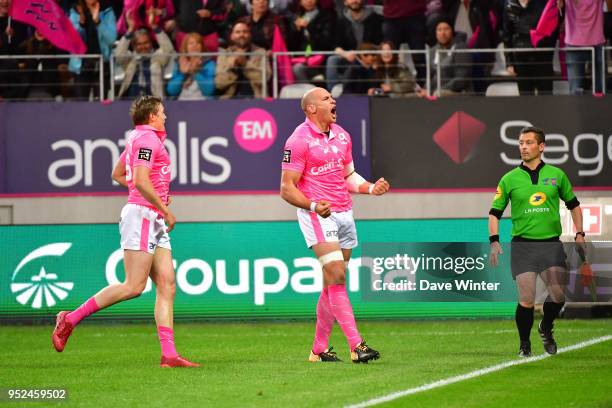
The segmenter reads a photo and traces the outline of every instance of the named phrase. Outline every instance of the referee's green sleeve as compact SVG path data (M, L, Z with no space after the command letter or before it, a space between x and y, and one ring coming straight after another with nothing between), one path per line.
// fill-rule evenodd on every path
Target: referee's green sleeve
M508 204L509 200L509 193L507 187L507 183L505 182L505 178L502 178L499 183L492 204L489 214L496 216L498 219L502 216L505 209Z
M578 200L573 191L573 189L568 177L565 173L562 173L561 179L558 188L559 192L559 196L565 203L567 208L570 210L580 205Z

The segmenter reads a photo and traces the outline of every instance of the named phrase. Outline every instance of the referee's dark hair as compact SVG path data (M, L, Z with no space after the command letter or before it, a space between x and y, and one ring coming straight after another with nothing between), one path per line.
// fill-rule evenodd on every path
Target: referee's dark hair
M536 135L536 139L538 143L538 144L545 143L545 135L544 131L540 128L532 126L528 126L523 128L522 128L520 132L520 135L529 133L533 133Z
M144 95L138 97L132 104L130 110L130 114L132 118L134 126L141 125L145 125L149 123L149 118L151 114L156 114L162 102L161 98L149 95Z

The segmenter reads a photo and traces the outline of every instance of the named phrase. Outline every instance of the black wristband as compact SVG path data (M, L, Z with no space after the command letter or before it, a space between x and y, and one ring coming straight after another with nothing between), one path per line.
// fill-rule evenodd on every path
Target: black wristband
M489 241L491 244L495 242L499 242L499 235L495 234L497 235L493 235L489 236Z
M576 231L575 238L574 237L575 241L580 234L583 238L586 236L585 232L581 231L577 232Z
M503 215L504 210L494 209L496 208L491 208L489 212L489 214L494 216L499 219L501 219Z

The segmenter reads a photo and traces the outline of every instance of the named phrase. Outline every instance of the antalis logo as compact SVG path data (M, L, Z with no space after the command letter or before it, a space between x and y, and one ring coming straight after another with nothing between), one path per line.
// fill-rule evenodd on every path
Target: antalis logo
M31 252L19 263L12 276L11 291L17 295L16 300L23 305L29 305L35 309L40 309L43 305L47 307L52 307L57 303L57 299L64 300L73 288L74 282L62 282L58 281L58 276L54 273L48 273L43 266L37 273L30 276L29 281L22 279L16 281L18 273L29 263L40 258L50 256L61 256L73 245L70 243L53 243L38 248Z
M447 121L434 133L433 140L455 163L460 164L465 162L469 159L481 136L486 131L486 125L482 122L474 117L462 111L457 111L451 115Z

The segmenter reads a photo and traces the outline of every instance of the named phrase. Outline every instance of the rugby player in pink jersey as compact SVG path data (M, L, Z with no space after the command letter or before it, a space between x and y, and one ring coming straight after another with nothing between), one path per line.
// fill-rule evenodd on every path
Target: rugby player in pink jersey
M198 367L199 364L191 362L178 355L174 344L173 321L173 307L175 292L175 275L168 233L175 227L176 219L169 207L170 157L163 143L166 137L164 108L159 97L143 96L135 100L130 111L135 128L127 137L126 147L113 171L113 179L129 189L128 203L122 209L120 222L121 246L124 250L124 262L126 278L124 282L107 286L72 312L64 311L58 313L52 337L53 345L58 352L62 352L74 328L86 317L113 304L139 296L144 291L149 275L156 285L155 317L161 348L161 367Z
M348 132L336 124L336 102L327 90L318 87L307 92L300 101L307 120L298 126L286 142L282 159L281 198L297 207L298 221L308 247L312 248L322 267L324 285L317 304L317 318L314 342L309 359L313 362L335 362L340 360L327 344L334 322L338 322L347 339L352 361L358 363L378 359L381 355L365 343L358 331L345 284L347 267L352 251L357 245L357 235L352 210L351 193L382 195L390 189L389 183L382 177L373 184L368 182L355 171L352 156L352 142Z

